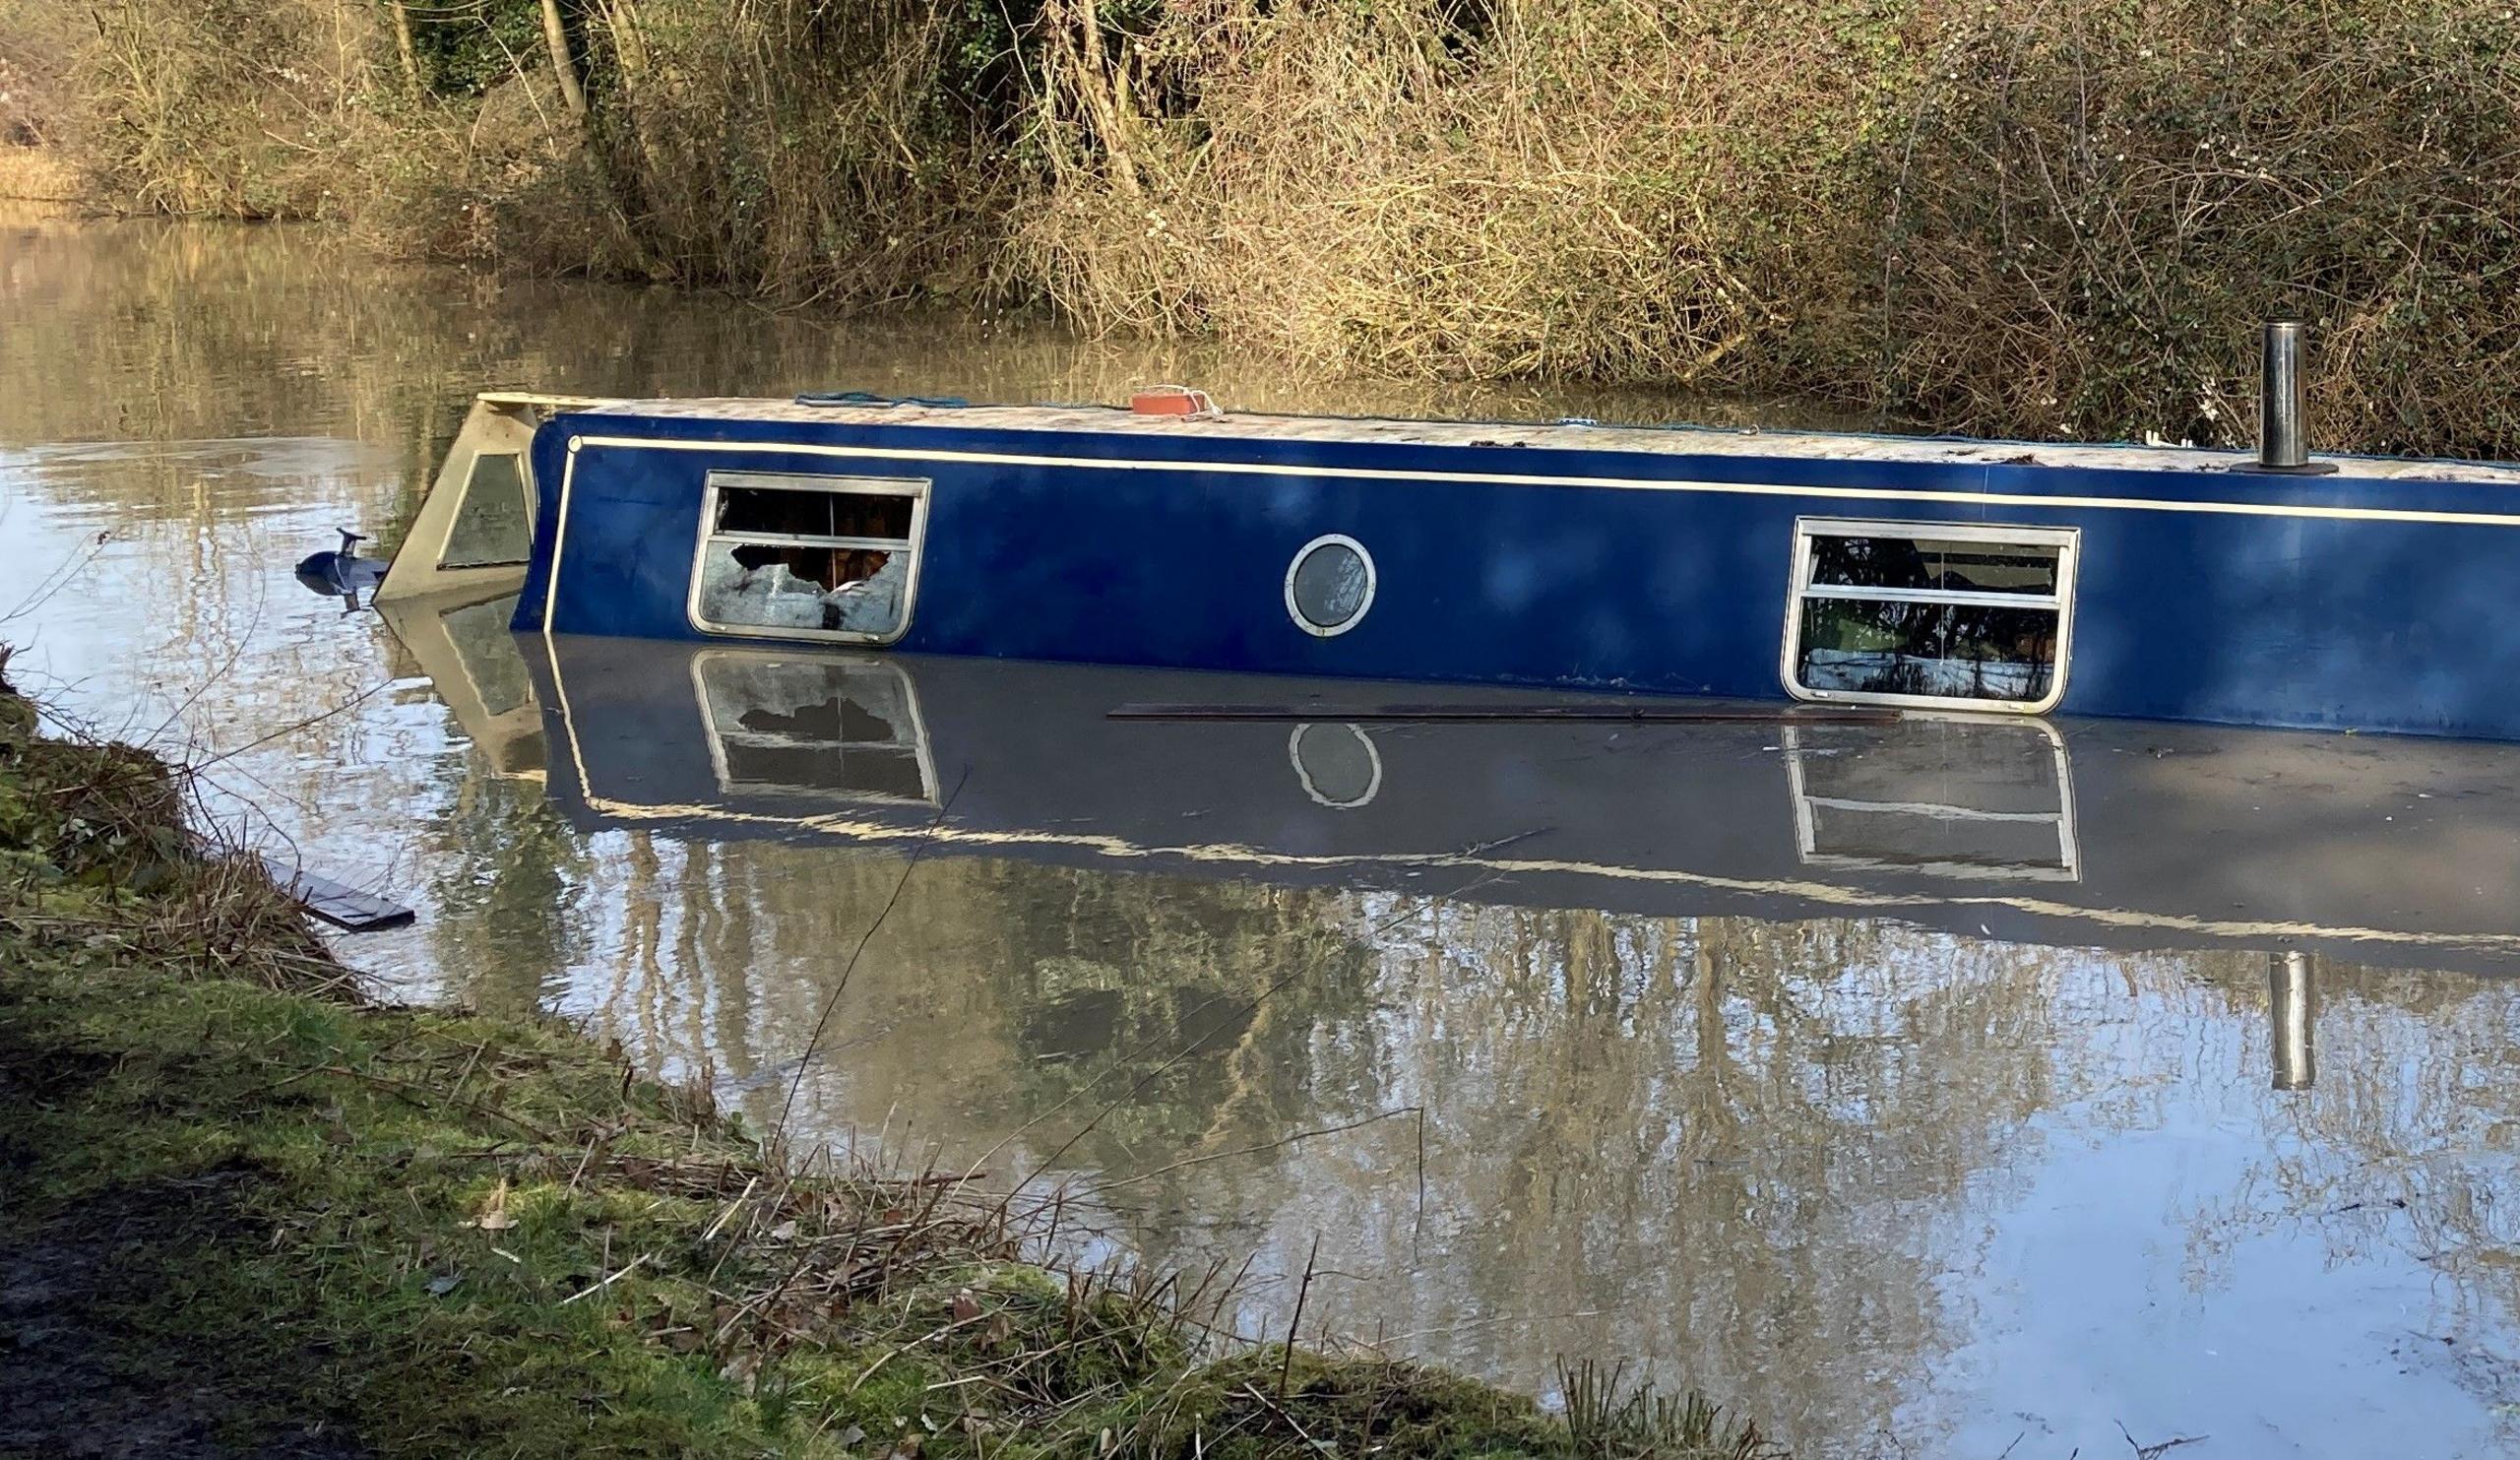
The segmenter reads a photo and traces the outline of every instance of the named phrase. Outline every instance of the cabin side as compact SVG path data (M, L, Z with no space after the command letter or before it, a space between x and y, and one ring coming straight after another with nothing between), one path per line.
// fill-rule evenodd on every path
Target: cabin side
M1147 430L1119 412L799 412L773 402L711 410L643 405L559 413L538 432L528 465L537 512L517 628L540 632L755 641L1205 669L1711 695L2022 715L2076 714L2520 738L2520 644L2502 623L2520 589L2509 486L2368 464L2369 476L2261 476L2181 465L2201 455L2070 449L2100 464L2050 465L2034 453L1819 443L1818 449L1636 450L1639 431L1554 429L1506 443L1437 425L1409 440L1365 422L1344 432L1265 419Z

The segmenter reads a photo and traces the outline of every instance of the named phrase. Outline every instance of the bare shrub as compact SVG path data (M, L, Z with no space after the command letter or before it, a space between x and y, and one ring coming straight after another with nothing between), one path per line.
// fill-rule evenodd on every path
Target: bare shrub
M756 288L778 295L858 301L923 288L932 293L963 292L987 272L997 223L1012 200L980 122L952 82L960 8L924 0L878 0L845 7L782 0L729 11L708 0L607 0L600 30L619 76L601 114L601 142L652 275Z
M1169 7L1148 34L1105 39L1106 64L1098 80L1089 43L1055 36L1089 30L1077 5L1045 7L1045 122L1059 135L1048 201L1020 234L1027 265L1069 312L1102 327L1213 330L1316 362L1413 374L1544 375L1679 382L1741 379L1740 351L1780 326L1792 299L1756 275L1771 208L1743 206L1791 181L1732 143L1748 115L1786 113L1785 135L1822 137L1859 105L1828 83L1850 60L1832 43L1762 55L1707 17L1642 6L1469 8L1443 0L1371 7L1194 0Z
M2249 439L2254 389L2253 322L2293 314L2314 323L2313 407L2324 442L2375 451L2508 455L2520 447L2520 293L2515 292L2513 199L2520 198L2520 39L2506 6L2426 0L2304 9L2279 0L2150 0L1961 16L1941 31L1933 71L1869 152L1865 211L1880 219L1872 361L1852 350L1821 366L1834 387L1950 429L2036 435L2141 432L2232 444Z
M970 54L975 30L962 8L935 0L884 0L850 7L786 0L730 8L708 0L597 0L569 8L574 64L583 71L588 113L577 115L540 48L489 48L505 71L458 46L467 63L457 93L409 101L379 93L363 136L357 227L398 253L551 273L581 273L727 287L793 300L855 304L914 293L963 295L991 279L1001 220L1012 210L1013 181L973 86L1007 56ZM513 0L479 22L479 34L499 42Z
M475 99L449 100L379 94L355 120L356 141L346 149L350 196L346 222L362 240L385 253L436 261L547 274L635 274L640 260L626 222L612 205L594 157L546 68L510 75Z
M324 0L104 0L93 7L94 37L79 52L70 70L83 113L75 122L80 155L101 199L138 211L246 218L315 217L330 211L337 200L332 186L349 101L365 87L368 59L375 49L373 18L365 10Z
M85 34L79 14L53 0L0 0L0 149L31 149L59 143L61 125L69 109L66 72Z
M2349 3L2310 11L2276 0L2136 0L2015 9L1920 1L1871 5L1703 0L1687 5L1172 0L1132 25L1053 0L1040 21L1050 181L1018 234L1023 267L1070 313L1102 328L1214 332L1327 366L1413 374L1567 376L1819 394L1944 429L2005 434L2242 438L2254 321L2299 311L2319 325L2314 399L2324 442L2372 450L2509 453L2520 307L2511 286L2509 203L2520 172L2520 35L2495 0Z

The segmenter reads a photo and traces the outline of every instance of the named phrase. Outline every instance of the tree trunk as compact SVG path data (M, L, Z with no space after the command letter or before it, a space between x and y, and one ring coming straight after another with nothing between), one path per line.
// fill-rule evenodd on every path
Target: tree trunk
M540 8L544 33L555 77L572 117L583 124L588 114L587 99L570 53L567 36L557 0L541 0Z
M423 88L417 64L414 39L407 7L403 0L389 0L396 41L407 90L415 97L422 94Z

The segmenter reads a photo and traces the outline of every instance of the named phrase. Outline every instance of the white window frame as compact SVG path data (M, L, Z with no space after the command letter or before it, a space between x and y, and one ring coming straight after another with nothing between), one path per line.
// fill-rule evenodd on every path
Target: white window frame
M1790 696L1805 702L1871 705L1920 710L1964 710L2033 716L2048 714L2063 699L2070 666L2080 529L1916 521L1797 518L1787 599L1780 664L1780 677ZM1810 688L1797 678L1804 602L1813 598L2053 609L2057 614L2055 658L2047 693L2037 700L2003 700ZM1813 584L1815 540L1826 537L1880 537L2054 548L2057 552L2055 592L2050 596L1947 590L1870 588Z
M837 642L875 647L891 646L905 636L912 624L924 564L924 537L932 482L924 478L714 470L707 475L701 509L698 543L692 560L686 603L687 618L695 629L714 636ZM705 616L701 601L705 566L711 551L722 544L817 547L909 553L911 562L904 586L901 615L889 633L878 634L850 630L720 623ZM840 536L716 531L722 491L729 489L755 489L907 497L913 504L908 540Z

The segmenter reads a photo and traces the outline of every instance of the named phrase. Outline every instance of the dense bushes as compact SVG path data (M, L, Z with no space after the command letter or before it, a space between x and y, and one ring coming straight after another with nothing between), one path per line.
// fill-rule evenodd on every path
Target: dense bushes
M2511 214L2520 194L2520 32L2502 4L2371 2L2308 9L2281 0L2092 0L2035 8L1797 0L1705 0L1683 6L1566 3L1451 3L1270 6L1255 0L1179 0L1110 67L1145 96L1190 98L1147 119L1094 95L1088 71L1047 108L1074 141L1055 153L1048 206L1020 231L1026 273L1080 318L1133 328L1222 330L1329 366L1481 375L1539 373L1826 394L1947 430L2242 440L2253 391L2252 323L2296 311L2318 323L2317 403L2324 440L2381 450L2520 453L2520 321Z
M1850 359L1834 371L1836 388L1866 390L1919 416L1960 427L2035 434L2149 428L2199 439L2244 439L2255 388L2250 321L2291 312L2314 320L2321 434L2370 450L2520 455L2520 28L2509 5L2418 0L2307 8L2282 0L2149 0L1948 26L1925 85L1867 161L1868 213L1886 224L1870 259L1878 361Z
M567 0L552 7L591 102L581 118L553 82L539 0L413 9L408 65L372 0L295 0L247 20L231 0L117 0L154 18L149 65L109 27L97 48L131 83L100 94L102 172L121 196L178 211L318 209L268 136L301 159L346 153L345 214L390 247L479 262L701 283L846 304L911 293L1043 297L1090 326L1232 337L1326 369L1467 376L1564 376L1820 395L1950 430L2236 440L2245 433L2254 320L2297 310L2318 323L2315 391L2323 440L2385 450L2520 454L2520 310L2509 211L2520 185L2520 30L2500 0L2083 0L2032 9L1922 0L878 0L843 7L802 0Z
M96 0L83 47L68 65L77 113L65 129L98 190L121 205L170 213L256 218L302 216L335 206L334 170L348 136L374 39L367 9L329 0ZM44 0L6 0L14 12L32 12Z

